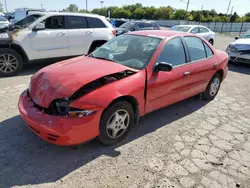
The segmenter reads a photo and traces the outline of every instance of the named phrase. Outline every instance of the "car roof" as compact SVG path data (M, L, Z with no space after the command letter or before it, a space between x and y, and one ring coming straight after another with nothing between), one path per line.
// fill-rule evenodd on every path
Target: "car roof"
M141 31L136 31L128 33L128 34L135 35L147 36L162 38L167 38L177 36L197 36L191 33L182 32L169 30L143 30Z
M190 28L197 27L201 27L208 28L202 25L175 25L177 26L190 27Z
M105 17L100 15L88 13L79 13L65 12L43 12L44 15L48 15L55 16L59 15L78 16L86 16L100 18L105 18Z
M140 23L157 23L155 21L145 20L130 20L127 22Z

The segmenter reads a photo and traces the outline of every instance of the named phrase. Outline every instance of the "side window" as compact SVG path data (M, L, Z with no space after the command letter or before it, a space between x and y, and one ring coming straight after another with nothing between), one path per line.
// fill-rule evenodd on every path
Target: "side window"
M140 28L144 28L144 23L139 23L136 25Z
M204 48L203 43L199 38L195 37L184 37L185 40L187 44L190 55L191 61L195 61L206 58L206 53Z
M64 16L53 16L51 17L50 17L43 21L45 24L45 28L48 29L65 29L65 20Z
M68 29L82 29L87 28L87 22L85 17L77 16L68 16L67 19L67 25Z
M169 40L163 49L161 53L158 58L158 62L166 62L171 64L174 66L176 66L181 65L186 63L186 60L185 53L181 39L178 37L170 40Z
M87 17L86 19L87 19L89 29L90 28L106 28L106 26L100 19L91 17ZM118 23L120 22L115 22Z
M205 28L201 27L200 28L200 33L205 33L209 32L209 30Z
M144 27L147 28L153 27L151 23L144 23Z
M198 33L199 33L199 29L200 28L197 27L193 28L190 32L195 34Z
M204 42L202 43L204 44L207 56L208 57L210 57L214 55L213 51L212 51L208 45Z

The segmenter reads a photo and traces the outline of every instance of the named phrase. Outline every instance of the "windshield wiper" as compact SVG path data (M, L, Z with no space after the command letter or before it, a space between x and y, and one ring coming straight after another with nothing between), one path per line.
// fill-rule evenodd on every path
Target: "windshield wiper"
M113 62L117 62L116 61L103 57L99 57L93 56L92 54L90 55L89 56L89 57L93 57L93 58L105 60Z

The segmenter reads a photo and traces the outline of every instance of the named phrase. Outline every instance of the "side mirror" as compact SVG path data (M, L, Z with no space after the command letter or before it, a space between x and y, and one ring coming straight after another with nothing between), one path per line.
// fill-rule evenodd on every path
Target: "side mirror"
M154 69L154 72L164 71L165 72L171 72L173 68L174 67L170 64L165 62L160 62L158 63L157 63Z
M45 24L41 23L38 23L33 29L33 31L45 30Z
M240 39L238 38L240 37L235 37L236 40Z

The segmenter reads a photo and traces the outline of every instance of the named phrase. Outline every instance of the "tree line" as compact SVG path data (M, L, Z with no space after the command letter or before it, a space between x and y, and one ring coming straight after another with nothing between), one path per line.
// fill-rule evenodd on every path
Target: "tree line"
M187 12L183 9L176 9L170 6L156 8L155 6L146 7L139 3L129 5L125 5L121 7L114 6L112 7L96 8L91 11L91 13L100 14L98 15L108 16L108 10L110 10L111 17L114 18L137 19L161 20L168 20L172 19L177 20L184 20L202 22L250 22L250 12L240 17L235 11L232 15L228 15L221 13L217 13L214 9L210 10L201 10L203 11L195 10L189 11ZM87 12L84 8L80 10L75 4L71 4L66 8L61 11L80 12L84 13Z

